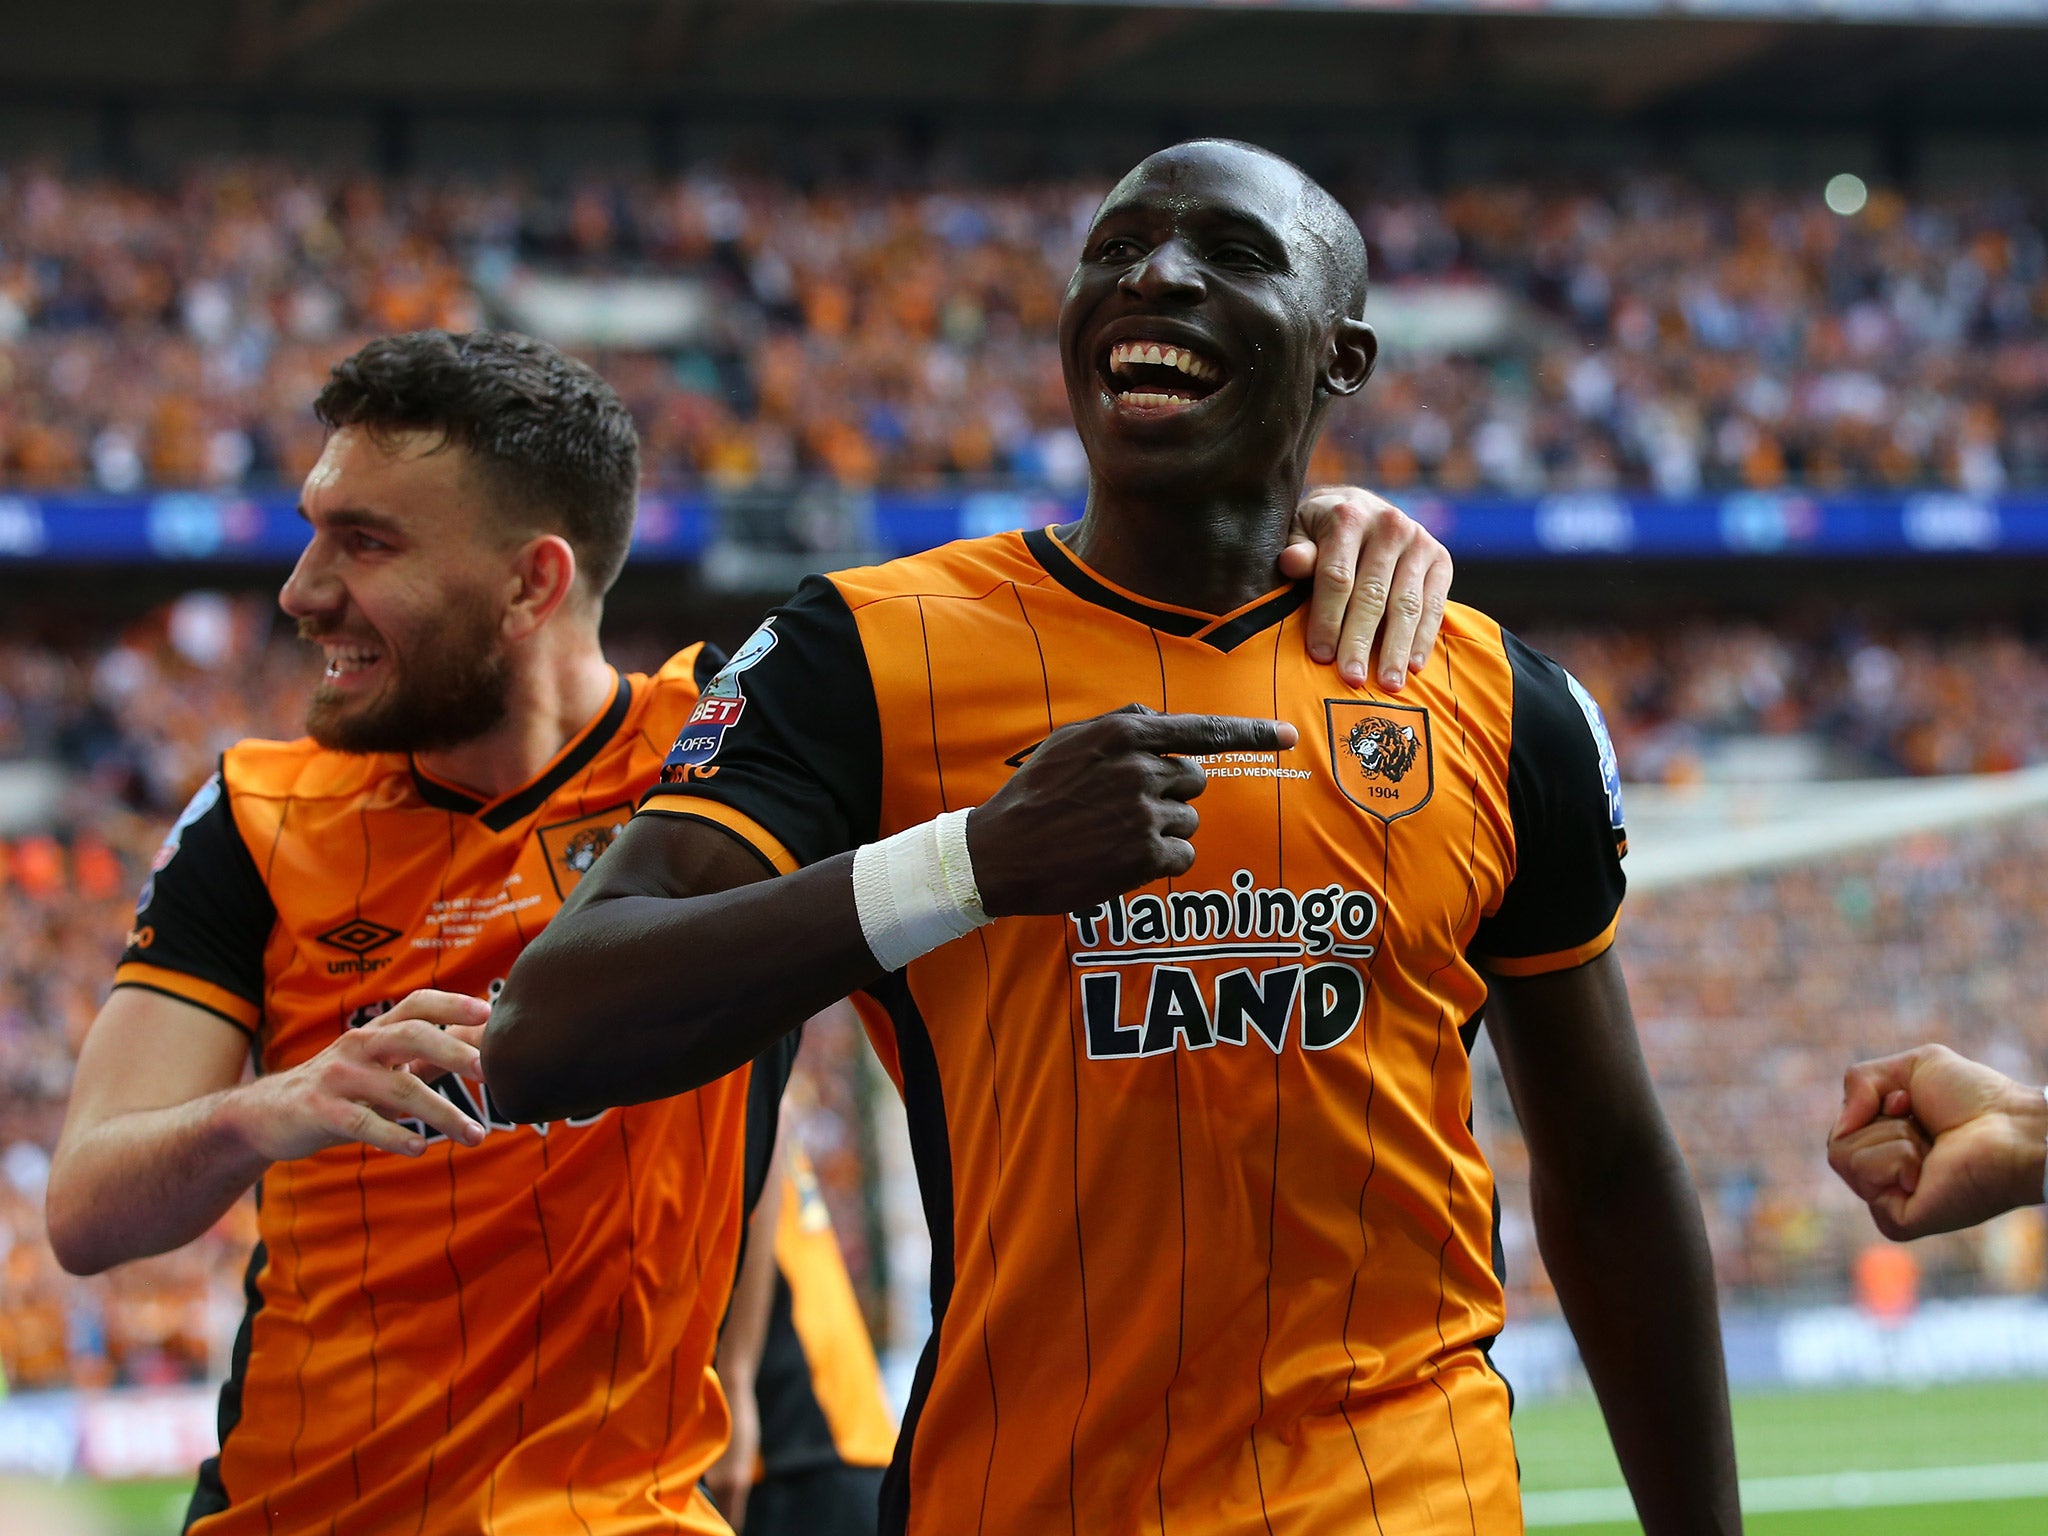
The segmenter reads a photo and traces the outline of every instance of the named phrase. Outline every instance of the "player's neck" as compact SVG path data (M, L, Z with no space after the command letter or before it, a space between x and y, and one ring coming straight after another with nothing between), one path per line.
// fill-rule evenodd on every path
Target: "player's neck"
M568 644L549 645L538 654L516 658L506 714L498 727L453 749L415 755L418 766L439 780L470 791L490 802L533 782L568 743L588 727L610 703L618 686L616 676L604 657L592 626L588 635Z
M1298 497L1292 491L1275 488L1264 494L1204 497L1132 493L1098 483L1092 487L1084 519L1064 540L1078 558L1109 581L1152 601L1219 615L1229 613L1284 584L1277 563Z

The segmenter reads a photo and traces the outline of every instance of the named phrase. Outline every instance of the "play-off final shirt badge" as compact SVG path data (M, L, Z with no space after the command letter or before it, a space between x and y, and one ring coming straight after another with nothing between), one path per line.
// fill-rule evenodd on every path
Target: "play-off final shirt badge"
M746 703L739 677L766 657L778 642L771 618L753 633L708 684L660 770L660 783L673 784L681 782L689 769L709 762L716 754L727 731L741 719Z

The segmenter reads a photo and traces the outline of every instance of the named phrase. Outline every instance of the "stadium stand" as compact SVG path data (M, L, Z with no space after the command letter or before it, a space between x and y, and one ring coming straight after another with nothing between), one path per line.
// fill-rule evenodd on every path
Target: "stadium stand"
M653 483L738 488L810 477L900 488L1006 479L1070 490L1081 466L1050 347L1054 308L1100 182L894 184L824 179L810 186L702 167L671 181L531 183L328 175L254 161L192 170L165 183L67 177L26 162L0 172L0 483L27 489L295 485L318 448L303 406L326 364L370 333L502 318L524 278L681 281L696 318L662 346L594 348L641 421ZM1390 354L1373 389L1335 417L1316 469L1325 476L1450 492L1639 489L1950 487L1980 496L2048 482L2048 248L2041 207L2014 185L1910 198L1882 189L1851 219L1794 193L1714 191L1685 177L1641 175L1572 185L1480 184L1433 196L1363 185L1345 189L1372 243Z

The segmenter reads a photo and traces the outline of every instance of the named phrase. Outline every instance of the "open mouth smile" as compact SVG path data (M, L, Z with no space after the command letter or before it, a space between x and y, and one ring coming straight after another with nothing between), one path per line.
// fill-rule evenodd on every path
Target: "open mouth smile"
M330 642L325 645L326 663L323 681L330 685L348 686L359 682L382 661L382 651L357 644Z
M1114 402L1122 408L1150 415L1178 414L1201 404L1228 383L1228 373L1219 362L1184 343L1134 337L1111 344L1100 368Z

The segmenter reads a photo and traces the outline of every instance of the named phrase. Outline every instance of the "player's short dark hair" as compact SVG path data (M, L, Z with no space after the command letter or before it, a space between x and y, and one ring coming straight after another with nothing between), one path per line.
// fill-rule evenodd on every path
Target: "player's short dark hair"
M615 390L590 368L544 342L511 332L430 330L377 338L335 366L314 404L315 415L329 430L358 425L373 432L428 431L468 451L509 513L551 528L570 544L593 594L607 592L622 567L631 544L640 478L638 438L632 418Z

